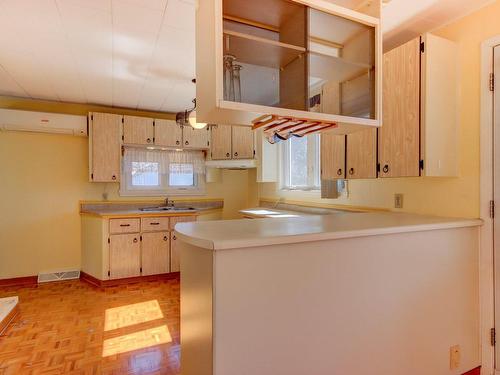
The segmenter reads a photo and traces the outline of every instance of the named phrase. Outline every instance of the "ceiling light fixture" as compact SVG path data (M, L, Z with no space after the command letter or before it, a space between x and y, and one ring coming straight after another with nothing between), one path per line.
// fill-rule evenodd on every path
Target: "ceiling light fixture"
M191 109L180 112L176 114L176 121L179 125L186 126L188 125L195 129L202 129L206 127L208 123L205 123L197 122L196 113L196 98L194 98L193 101L194 107ZM196 83L196 79L193 79L191 82Z

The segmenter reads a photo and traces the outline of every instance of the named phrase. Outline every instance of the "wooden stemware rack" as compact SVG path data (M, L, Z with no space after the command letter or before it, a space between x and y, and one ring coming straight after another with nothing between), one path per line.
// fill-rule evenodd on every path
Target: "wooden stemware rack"
M335 128L338 126L336 123L319 121L301 118L290 117L274 115L264 115L257 118L252 121L252 129L254 130L262 128L265 136L271 144L284 140L286 140L292 136L299 137Z

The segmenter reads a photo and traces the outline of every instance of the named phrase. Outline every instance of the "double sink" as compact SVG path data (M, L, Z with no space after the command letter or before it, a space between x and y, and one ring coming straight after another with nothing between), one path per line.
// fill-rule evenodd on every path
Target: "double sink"
M192 207L184 207L164 206L159 206L155 207L146 207L140 208L140 211L147 212L163 212L167 211L176 212L189 212L196 211L196 209Z

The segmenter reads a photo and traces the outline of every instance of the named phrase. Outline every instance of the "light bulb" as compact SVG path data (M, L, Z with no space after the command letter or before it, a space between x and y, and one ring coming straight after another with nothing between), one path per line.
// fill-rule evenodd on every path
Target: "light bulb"
M202 129L206 127L208 125L205 123L201 123L197 122L196 117L196 111L192 111L189 115L188 120L189 124L195 129Z

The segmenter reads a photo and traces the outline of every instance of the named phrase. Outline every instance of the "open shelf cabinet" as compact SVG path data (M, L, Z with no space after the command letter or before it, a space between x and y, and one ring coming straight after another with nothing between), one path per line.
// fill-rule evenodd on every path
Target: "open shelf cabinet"
M196 23L197 115L200 121L209 123L251 125L258 118L266 115L307 120L336 125L334 133L345 134L369 127L378 127L381 123L381 62L382 52L380 22L378 18L341 6L347 4L347 0L328 1L318 0L206 0L200 2L197 10Z

